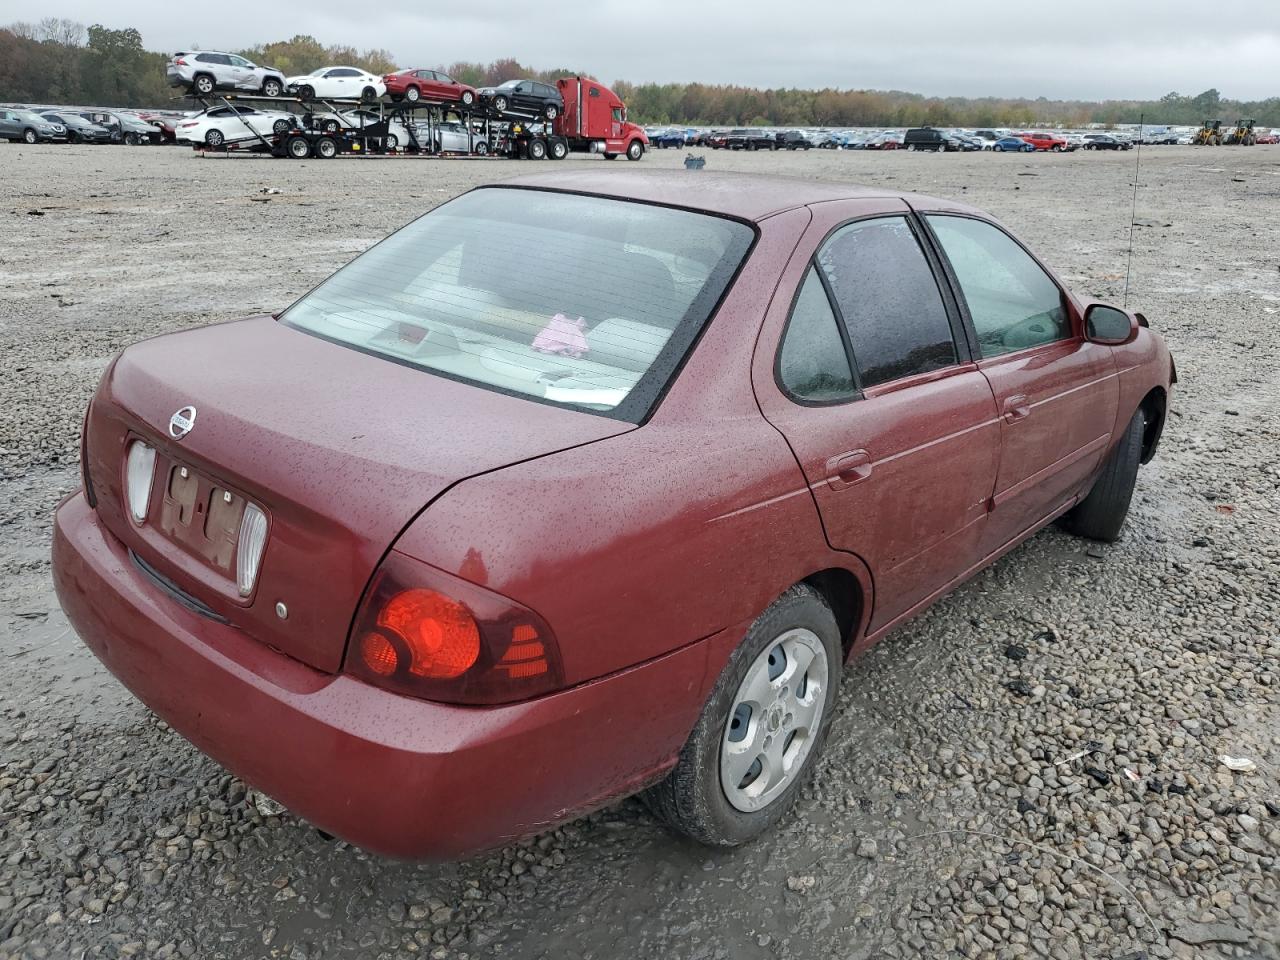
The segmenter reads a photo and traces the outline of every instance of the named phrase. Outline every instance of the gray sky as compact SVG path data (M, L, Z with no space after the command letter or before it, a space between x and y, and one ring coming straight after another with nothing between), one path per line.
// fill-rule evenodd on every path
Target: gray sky
M558 5L520 0L444 3L361 4L345 0L313 0L298 6L248 0L196 4L151 0L0 0L0 23L54 15L116 27L137 26L149 50L171 51L200 44L207 49L234 49L308 32L324 42L388 48L402 66L426 66L462 60L487 62L507 55L537 67L576 66L605 80L688 81L773 86L897 89L936 95L983 95L1089 99L1157 97L1173 90L1191 95L1216 86L1224 95L1247 100L1280 95L1280 0L1067 0L877 0L815 0L798 5L720 0L606 0Z

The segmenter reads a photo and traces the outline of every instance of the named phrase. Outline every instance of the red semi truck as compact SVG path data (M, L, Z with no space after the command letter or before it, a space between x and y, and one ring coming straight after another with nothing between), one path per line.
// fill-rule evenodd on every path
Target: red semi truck
M508 155L538 159L562 159L571 151L600 153L608 160L623 155L634 162L642 157L649 144L648 137L640 126L627 121L625 103L606 86L588 77L576 76L558 79L557 87L564 101L564 111L550 122L516 122L511 125L510 134L502 145Z

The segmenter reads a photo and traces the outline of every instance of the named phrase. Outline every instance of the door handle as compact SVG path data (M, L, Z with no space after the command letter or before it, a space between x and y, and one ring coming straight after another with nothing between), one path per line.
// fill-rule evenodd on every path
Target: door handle
M1003 404L1003 417L1007 423L1013 423L1029 416L1031 412L1031 405L1029 399L1026 395L1017 394L1007 397Z
M862 481L870 477L873 467L870 456L866 450L857 450L832 457L826 464L828 485L833 489L842 489Z

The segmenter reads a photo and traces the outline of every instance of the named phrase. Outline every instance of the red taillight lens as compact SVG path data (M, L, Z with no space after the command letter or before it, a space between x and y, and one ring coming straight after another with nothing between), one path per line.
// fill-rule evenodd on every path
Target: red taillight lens
M183 58L178 58L174 61L176 65L187 65L187 63Z
M563 684L557 647L548 627L535 613L509 599L392 550L375 575L357 615L346 660L346 671L371 683L412 696L458 704L493 704L517 701L555 690Z

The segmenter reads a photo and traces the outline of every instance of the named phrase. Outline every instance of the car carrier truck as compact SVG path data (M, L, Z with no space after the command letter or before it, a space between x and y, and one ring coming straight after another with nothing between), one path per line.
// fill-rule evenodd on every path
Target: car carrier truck
M626 104L606 86L588 77L574 76L558 79L557 87L564 100L564 110L551 121L513 121L507 136L498 142L499 149L508 155L536 159L563 159L570 151L599 153L609 160L624 155L630 160L640 160L650 141L642 128L626 120Z

